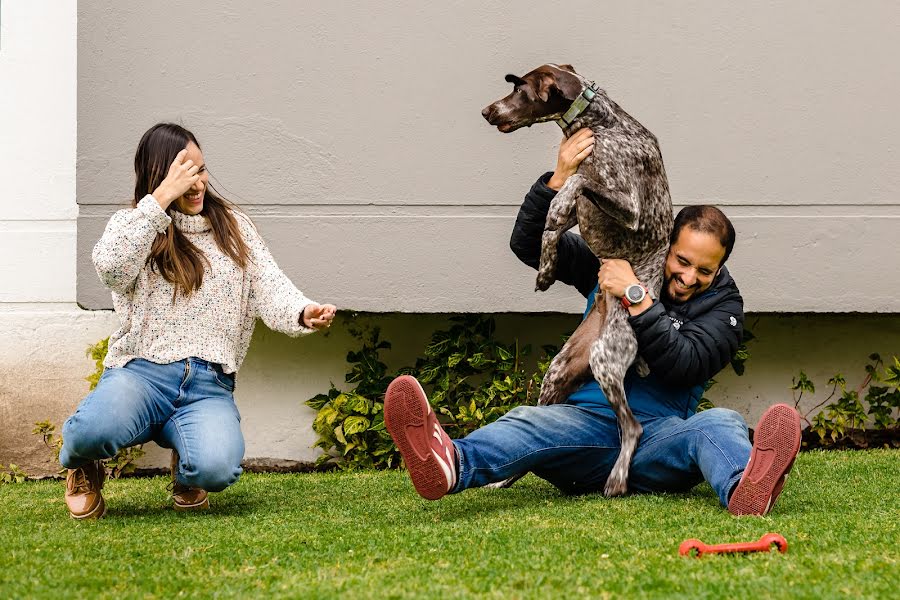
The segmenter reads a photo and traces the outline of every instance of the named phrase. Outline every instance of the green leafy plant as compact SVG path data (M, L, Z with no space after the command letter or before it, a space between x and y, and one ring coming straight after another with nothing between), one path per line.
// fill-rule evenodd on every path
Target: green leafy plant
M312 427L319 437L315 445L325 452L316 461L317 466L329 465L344 469L375 468L388 468L399 465L399 454L385 428L383 413L383 394L392 378L387 373L387 366L381 361L380 352L391 348L390 343L380 338L380 327L368 329L352 328L350 333L363 342L360 350L348 352L347 359L350 369L345 378L346 383L355 384L352 390L343 392L331 384L329 391L307 400L306 404L318 412Z
M462 437L492 422L516 406L536 403L543 374L557 349L550 346L544 347L544 357L539 361L537 372L529 375L526 371L524 360L531 352L530 346L520 347L517 340L510 344L504 344L495 338L496 326L493 318L476 315L451 317L451 328L436 332L425 349L424 356L418 359L414 368L405 371L416 375L428 393L430 401L451 438Z
M103 363L108 351L109 336L92 345L87 347L86 355L95 361L95 371L85 378L90 384L89 391L95 389L104 371L104 367Z
M58 462L60 453L63 443L62 437L56 434L56 426L48 421L36 422L32 433L35 435L40 435L44 444L54 453L54 462Z
M543 374L556 351L555 347L547 346L535 373L528 375L523 359L530 351L529 347L520 348L518 342L503 344L494 338L496 327L493 319L474 316L452 317L450 329L435 332L415 367L400 369L397 374L413 374L423 383L434 409L452 437L460 437L496 419L515 406L536 400ZM352 328L350 333L363 342L360 350L348 352L347 361L351 365L344 382L354 385L350 391L342 391L332 384L328 392L314 396L305 403L318 412L312 426L318 437L316 444L325 453L317 459L317 466L334 466L341 469L388 468L399 466L401 458L385 428L383 413L383 395L392 378L380 354L391 348L390 343L380 338L380 329Z
M866 425L870 418L876 430L897 429L900 424L897 414L900 409L900 360L894 355L892 364L885 365L879 354L871 354L865 368L866 374L859 386L848 390L846 378L839 373L828 380L827 385L831 386L831 392L826 398L802 414L811 431L818 435L821 443L836 443L853 431L862 431L865 436ZM794 399L794 406L798 409L804 393L815 394L815 383L801 370L799 375L793 378L791 388ZM875 386L874 382L881 382L884 386ZM821 408L819 412L810 418L814 411Z
M15 464L9 464L7 468L0 467L0 484L5 484L22 483L27 480L27 474Z

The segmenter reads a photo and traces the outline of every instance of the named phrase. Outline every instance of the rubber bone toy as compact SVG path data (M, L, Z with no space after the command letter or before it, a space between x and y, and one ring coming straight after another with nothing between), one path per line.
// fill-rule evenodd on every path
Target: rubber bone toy
M756 542L733 543L713 545L707 545L697 539L689 539L682 542L679 548L679 554L685 556L692 556L699 557L705 554L724 553L768 552L773 545L782 553L787 552L788 544L784 537L775 533L767 533Z

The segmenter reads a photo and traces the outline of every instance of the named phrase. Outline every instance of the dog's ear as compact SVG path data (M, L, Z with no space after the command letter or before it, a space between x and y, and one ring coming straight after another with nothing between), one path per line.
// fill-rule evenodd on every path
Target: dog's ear
M581 92L582 86L581 80L574 73L569 71L559 70L555 77L550 77L551 81L549 87L550 91L557 94L570 101L574 101Z
M576 73L576 72L573 66L569 64L560 64L562 65L557 65L562 69L568 71L572 73Z
M507 74L504 80L515 85L521 85L526 83L524 79L513 74Z
M535 92L539 99L543 102L548 102L550 95L554 90L558 90L556 83L556 79L552 74L542 73L538 80L538 88Z

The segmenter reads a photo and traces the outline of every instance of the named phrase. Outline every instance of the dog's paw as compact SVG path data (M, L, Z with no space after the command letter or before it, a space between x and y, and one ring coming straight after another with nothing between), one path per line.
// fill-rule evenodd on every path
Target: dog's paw
M611 474L607 480L604 490L604 495L609 498L621 496L627 492L627 479L623 476L616 477L615 475Z
M555 282L555 278L548 271L543 270L539 271L537 276L536 281L535 291L545 291Z
M483 487L490 489L505 489L511 487L518 479L518 477L511 477L511 478L498 482L491 483L484 486Z
M646 362L643 358L639 357L635 362L635 366L637 374L642 378L647 377L650 373L650 369Z

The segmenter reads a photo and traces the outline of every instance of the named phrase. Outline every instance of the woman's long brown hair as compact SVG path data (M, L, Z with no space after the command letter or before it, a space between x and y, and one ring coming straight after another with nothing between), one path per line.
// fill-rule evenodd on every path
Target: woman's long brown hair
M134 162L136 176L133 207L145 196L153 192L166 177L169 167L178 153L190 142L200 147L195 136L185 128L173 123L160 123L150 128L143 136L138 145ZM153 243L149 259L151 267L174 286L173 303L180 292L186 296L201 287L204 273L204 264L209 265L208 259L172 222L165 233L158 234ZM236 206L212 192L207 184L201 214L209 219L215 241L220 250L231 258L243 270L249 261L249 252L233 212L238 210ZM175 210L174 201L167 212Z

